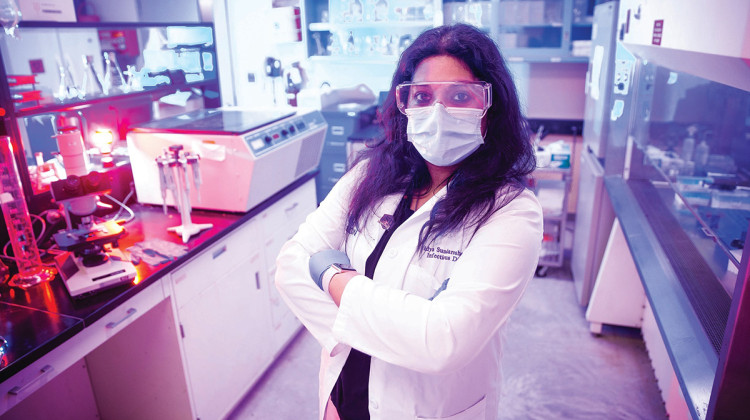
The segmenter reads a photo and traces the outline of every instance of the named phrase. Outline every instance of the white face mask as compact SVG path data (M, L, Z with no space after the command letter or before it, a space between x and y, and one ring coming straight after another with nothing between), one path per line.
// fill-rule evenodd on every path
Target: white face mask
M424 159L434 165L439 166L451 166L461 161L475 151L483 142L483 137L481 133L481 121L484 111L480 109L457 108L453 107L447 108L438 102L429 107L406 109L404 113L408 116L407 137Z

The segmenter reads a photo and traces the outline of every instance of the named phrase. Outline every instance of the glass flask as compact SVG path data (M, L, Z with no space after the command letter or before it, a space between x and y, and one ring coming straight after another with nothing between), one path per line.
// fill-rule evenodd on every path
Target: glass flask
M103 88L99 78L93 66L93 56L82 55L82 59L84 67L82 83L79 94L79 98L84 99L99 96L103 94Z
M66 99L70 99L78 97L79 93L70 70L69 63L65 65L58 59L59 81L59 85L55 97L60 101L65 101Z
M125 81L125 79L117 61L116 54L115 52L104 52L103 55L105 62L105 67L103 83L103 89L104 93L110 95L120 93L125 93L129 91L129 88Z

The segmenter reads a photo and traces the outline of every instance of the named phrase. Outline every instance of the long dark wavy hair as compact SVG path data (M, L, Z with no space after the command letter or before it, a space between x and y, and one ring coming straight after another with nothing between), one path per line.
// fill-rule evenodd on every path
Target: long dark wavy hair
M449 55L465 63L477 79L492 84L492 104L486 115L486 134L483 145L461 162L449 180L447 193L432 209L429 221L422 228L419 239L420 251L440 236L467 227L479 228L495 211L514 199L525 187L527 178L536 166L535 154L530 139L527 123L522 114L513 80L497 47L491 38L473 26L459 24L438 27L425 31L402 53L381 113L381 123L385 131L385 140L376 146L367 149L360 155L359 160L367 160L366 173L354 191L350 204L347 223L347 232L357 231L382 198L391 194L418 191L430 185L430 177L425 161L406 137L407 117L399 111L396 104L395 89L398 84L411 81L417 66L427 58L440 55ZM501 202L496 203L497 191L502 191Z

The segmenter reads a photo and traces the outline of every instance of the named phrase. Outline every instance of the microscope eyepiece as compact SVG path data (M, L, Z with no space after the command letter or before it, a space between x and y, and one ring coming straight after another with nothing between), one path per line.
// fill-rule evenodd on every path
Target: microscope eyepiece
M72 196L76 196L83 195L83 188L80 177L76 175L70 175L64 180L62 188L63 192Z

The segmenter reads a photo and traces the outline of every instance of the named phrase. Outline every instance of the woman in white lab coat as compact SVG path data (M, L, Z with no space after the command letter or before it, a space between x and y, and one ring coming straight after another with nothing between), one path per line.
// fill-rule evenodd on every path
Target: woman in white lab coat
M362 160L343 177L278 255L276 283L286 303L322 346L319 392L321 419L496 419L498 411L502 327L518 302L537 265L542 239L542 210L534 195L525 188L525 179L535 167L534 155L511 76L495 44L484 33L466 24L434 28L420 35L401 56L381 118L387 134L383 143L367 150Z

